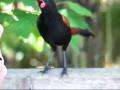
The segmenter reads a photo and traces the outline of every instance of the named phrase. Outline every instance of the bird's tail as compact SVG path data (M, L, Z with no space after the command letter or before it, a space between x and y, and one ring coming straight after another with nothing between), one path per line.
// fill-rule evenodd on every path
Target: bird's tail
M94 38L95 36L91 31L79 29L73 28L71 28L71 34L74 35L82 35L82 36L87 38L92 37Z

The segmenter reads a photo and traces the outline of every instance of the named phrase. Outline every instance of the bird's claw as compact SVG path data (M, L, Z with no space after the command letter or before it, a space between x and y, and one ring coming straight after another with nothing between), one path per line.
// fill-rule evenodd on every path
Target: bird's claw
M66 76L68 75L66 67L65 69L64 67L61 73L61 77Z
M44 70L40 71L40 73L44 74L48 73L48 72L50 68L49 67L45 67Z

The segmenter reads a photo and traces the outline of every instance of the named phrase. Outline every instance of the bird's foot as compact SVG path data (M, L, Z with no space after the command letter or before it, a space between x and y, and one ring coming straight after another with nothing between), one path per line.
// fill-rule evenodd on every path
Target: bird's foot
M62 72L61 73L61 77L67 76L68 75L67 70L67 68L63 68Z
M45 66L44 70L40 71L43 75L44 74L48 73L48 72L50 68L51 67Z

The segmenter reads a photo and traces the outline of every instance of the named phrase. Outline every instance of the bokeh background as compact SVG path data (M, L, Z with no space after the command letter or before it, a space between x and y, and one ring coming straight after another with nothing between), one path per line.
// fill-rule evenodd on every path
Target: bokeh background
M69 67L75 68L86 67L90 68L93 67L102 67L107 68L112 67L116 68L120 67L120 13L120 0L55 0L58 8L58 11L63 15L68 18L70 25L70 26L83 29L91 30L96 36L95 38L86 39L81 36L73 36L67 51L67 57L69 65ZM36 24L37 19L41 12L38 6L37 1L38 0L0 0L0 23L4 28L4 33L1 40L0 39L0 44L5 61L5 65L6 64L8 68L31 68L42 67L46 64L45 63L49 58L48 56L51 52L49 45L45 43L41 36L39 34L37 29ZM56 61L54 57L53 64L52 62L51 66L58 67L58 63Z

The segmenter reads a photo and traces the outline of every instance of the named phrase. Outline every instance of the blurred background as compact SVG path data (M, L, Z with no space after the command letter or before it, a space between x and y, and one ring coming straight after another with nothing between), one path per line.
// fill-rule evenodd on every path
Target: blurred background
M96 68L103 67L108 68L113 67L115 68L120 67L120 30L120 18L119 20L120 14L120 0L55 0L58 7L59 12L63 15L68 18L70 25L70 26L83 29L88 29L95 33L96 37L94 38L87 39L82 37L83 36L73 36L67 51L67 56L69 67L76 68L85 67L89 68L94 67L98 67ZM3 27L4 29L4 33L0 41L0 44L5 61L5 65L6 64L8 68L30 68L43 67L47 61L49 57L48 56L51 52L49 45L45 43L41 36L39 34L37 29L36 24L37 19L41 12L38 6L37 1L38 0L0 0L0 23ZM52 62L51 66L58 67L58 65L54 57L53 64Z

